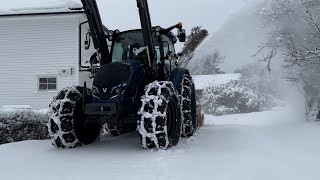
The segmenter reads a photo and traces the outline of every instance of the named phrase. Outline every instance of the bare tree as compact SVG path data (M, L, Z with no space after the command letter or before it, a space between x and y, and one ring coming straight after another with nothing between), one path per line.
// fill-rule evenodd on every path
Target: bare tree
M320 2L319 0L269 0L265 8L261 12L263 19L271 30L270 32L269 41L265 43L257 54L266 53L261 60L267 63L266 69L270 71L272 60L279 52L285 57L284 63L285 74L284 78L289 81L302 84L304 88L303 89L306 99L307 112L314 111L315 107L319 112L320 108L319 103L320 71ZM317 121L320 118L316 115Z

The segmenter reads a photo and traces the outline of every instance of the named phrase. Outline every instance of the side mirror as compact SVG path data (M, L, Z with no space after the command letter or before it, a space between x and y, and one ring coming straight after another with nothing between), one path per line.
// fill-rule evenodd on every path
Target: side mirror
M186 40L186 33L185 29L178 29L177 35L177 39L178 38L180 42L185 42Z

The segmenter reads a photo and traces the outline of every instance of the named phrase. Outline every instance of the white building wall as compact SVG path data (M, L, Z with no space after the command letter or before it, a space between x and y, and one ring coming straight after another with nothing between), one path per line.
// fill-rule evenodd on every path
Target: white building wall
M53 15L31 16L9 17L0 17L0 107L4 105L31 105L33 109L43 109L47 108L52 99L57 93L57 91L45 92L38 91L38 76L53 76L58 78L58 89L72 85L78 84L78 62L79 58L78 51L79 36L78 32L79 18L79 14L74 15ZM74 70L72 74L63 75L60 73L62 69L70 69Z

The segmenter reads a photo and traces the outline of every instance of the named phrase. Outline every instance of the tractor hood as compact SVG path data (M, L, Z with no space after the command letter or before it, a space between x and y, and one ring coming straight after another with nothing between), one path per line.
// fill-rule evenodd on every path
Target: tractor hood
M98 102L109 101L107 102L114 101L119 101L119 98L124 99L124 98L131 99L137 95L137 87L139 86L139 82L143 79L144 73L144 69L142 63L138 61L124 61L120 62L116 62L103 65L98 71L95 76L93 84L93 91L94 101Z

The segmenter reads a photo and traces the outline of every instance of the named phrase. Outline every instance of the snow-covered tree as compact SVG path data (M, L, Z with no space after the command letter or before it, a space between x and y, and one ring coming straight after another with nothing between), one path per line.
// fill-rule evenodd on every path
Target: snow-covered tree
M320 82L320 10L320 0L268 0L266 6L266 7L262 9L261 14L265 22L271 30L269 41L260 49L269 49L268 53L264 56L263 60L267 62L269 71L270 69L272 60L277 54L281 53L285 58L284 62L285 78L289 81L301 84L303 88L306 99L307 114L310 115L310 112L317 112L317 113L313 113L312 120L320 120L317 116L319 110L319 99L318 101Z
M280 90L279 92L281 82L278 80L281 78L279 78L277 73L270 73L266 71L264 65L259 62L253 62L255 63L248 64L237 70L235 70L235 73L239 73L241 74L240 83L245 86L250 88L270 98L270 100L274 98L279 98L281 95Z

